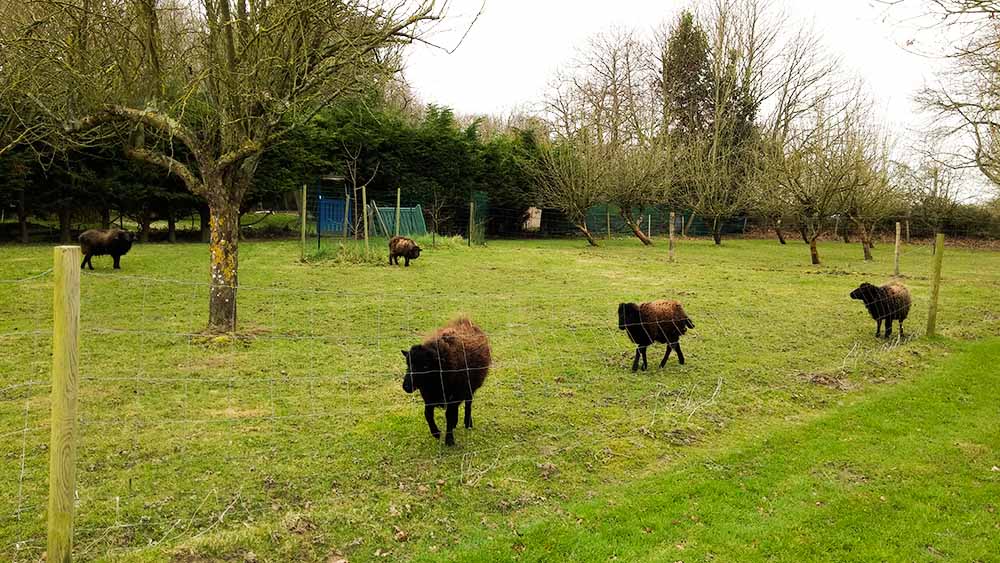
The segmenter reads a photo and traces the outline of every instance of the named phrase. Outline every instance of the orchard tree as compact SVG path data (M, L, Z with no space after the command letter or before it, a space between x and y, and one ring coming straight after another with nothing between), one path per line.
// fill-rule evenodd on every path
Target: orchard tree
M859 128L859 145L863 151L863 158L861 164L861 181L845 190L841 210L854 225L859 233L865 261L873 260L872 251L876 227L888 217L900 209L902 201L899 188L900 171L893 166L889 158L889 149L887 140L879 136L878 131L863 126Z
M996 64L1000 56L1000 29L996 22L1000 14L1000 4L994 1L980 0L931 0L926 3L938 34L953 38L943 48L944 58L952 64L941 75L937 85L925 89L919 98L925 107L935 113L945 136L956 139L965 147L956 154L952 154L945 164L954 169L975 168L987 178L995 189L1000 189L1000 67Z
M31 76L19 87L51 121L79 143L103 144L110 138L127 139L125 155L150 163L179 178L188 190L208 201L211 235L211 279L208 328L212 333L236 330L239 212L264 150L311 120L322 108L349 93L376 87L399 69L399 47L418 38L424 24L441 16L433 0L410 2L403 0L280 0L269 2L238 0L70 0L39 0L12 8L9 23L19 30L16 52L9 55L20 68L33 68Z
M580 230L591 246L599 246L586 223L587 212L594 206L606 202L608 170L608 151L605 146L594 142L581 133L574 137L541 146L536 170L539 188L539 195L543 205L557 209L564 213L570 222Z
M790 129L785 143L769 156L767 175L784 194L800 219L809 245L812 264L821 264L816 241L827 231L829 217L842 211L846 193L865 185L866 175L864 148L857 131L859 120L867 115L858 108L856 98L852 98L841 107L827 112L821 107L816 109L810 118L800 118Z

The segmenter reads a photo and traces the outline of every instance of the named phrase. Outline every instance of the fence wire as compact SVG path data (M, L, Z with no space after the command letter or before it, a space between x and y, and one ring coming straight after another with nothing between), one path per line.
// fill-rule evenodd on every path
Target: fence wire
M610 290L575 287L555 278L523 290L483 291L469 286L414 293L401 281L385 280L355 289L247 285L239 287L240 331L236 336L202 333L208 285L202 282L86 271L82 283L79 433L77 468L77 556L84 560L146 547L188 542L221 529L239 529L311 507L335 510L394 510L441 486L501 487L516 499L535 498L552 473L574 467L586 482L599 483L605 464L630 466L674 455L675 450L723 429L736 412L768 414L764 395L795 403L808 383L841 385L840 377L861 365L881 373L899 359L884 353L906 341L873 341L861 303L827 303L794 293L821 323L802 326L762 305L790 298L789 284L763 285L724 313L711 291L695 291L667 279L652 290L624 282ZM13 307L0 321L0 490L15 492L0 503L0 558L34 562L44 550L51 334L51 270L0 283ZM456 449L430 439L419 398L402 393L403 351L459 313L466 313L489 334L494 359L487 381L475 398L475 430L456 432ZM618 303L658 297L680 298L697 327L682 338L689 364L680 369L675 361L634 375L629 370L634 347L614 316ZM915 291L907 338L921 335L927 294ZM795 353L795 348L828 349L826 366L815 366ZM359 518L354 534L375 533L376 523ZM759 366L746 350L782 357ZM995 315L968 321L994 327ZM765 273L778 281L783 271L777 267ZM528 472L539 482L521 482Z

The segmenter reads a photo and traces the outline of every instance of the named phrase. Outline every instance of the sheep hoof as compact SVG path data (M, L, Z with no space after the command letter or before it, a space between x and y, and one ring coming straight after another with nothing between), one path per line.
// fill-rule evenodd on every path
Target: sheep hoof
M455 441L453 435L448 434L450 435L446 435L445 442L446 446L453 446L455 445Z
M440 431L435 431L431 433L433 437L433 438L437 440L440 439L440 435L441 435Z

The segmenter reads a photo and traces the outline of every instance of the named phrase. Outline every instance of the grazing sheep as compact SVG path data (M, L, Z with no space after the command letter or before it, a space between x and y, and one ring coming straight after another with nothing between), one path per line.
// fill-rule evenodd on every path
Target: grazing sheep
M642 369L647 370L646 348L654 342L666 343L667 347L666 352L660 364L661 369L664 366L672 349L676 350L679 363L683 365L685 361L678 340L687 330L695 326L684 311L682 305L676 300L658 300L639 304L631 303L621 303L618 308L619 330L626 330L631 340L637 346L632 366L632 372L637 371L640 354L642 359Z
M398 266L398 259L401 255L405 260L405 267L409 266L410 260L414 260L418 258L422 249L411 239L400 236L394 236L389 242L389 263L391 266L394 262Z
M92 256L98 256L109 255L113 257L114 263L114 269L120 269L120 257L128 253L135 239L133 233L115 228L106 230L100 229L92 229L85 231L79 236L79 240L84 258L81 264L81 270L87 265L93 271Z
M873 319L877 321L876 337L880 336L882 322L885 321L885 337L890 338L892 334L892 320L898 320L900 337L904 337L903 322L907 317L911 304L911 297L907 288L901 284L894 282L878 287L866 282L850 293L850 298L862 301Z
M445 407L446 421L445 445L454 445L453 429L457 426L459 403L465 402L464 426L472 429L471 405L474 393L484 383L491 363L491 352L488 340L484 332L464 316L452 321L432 334L422 343L401 352L407 361L407 369L403 382L403 390L407 393L419 390L425 405L424 412L431 434L436 438L440 438L440 431L434 422L434 407Z

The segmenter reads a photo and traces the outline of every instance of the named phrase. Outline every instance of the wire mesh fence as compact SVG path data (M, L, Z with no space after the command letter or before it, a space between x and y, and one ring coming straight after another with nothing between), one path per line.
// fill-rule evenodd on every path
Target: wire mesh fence
M789 298L789 284L758 282L800 272L776 265L747 270L755 291L720 307L712 279L693 287L680 279L663 281L652 291L619 272L610 287L589 287L572 279L540 275L530 287L479 288L473 279L491 266L463 273L468 282L413 290L404 279L361 280L346 290L290 283L240 286L240 332L234 336L202 333L208 284L190 279L86 271L82 287L82 332L77 489L77 554L82 560L152 546L169 546L221 530L237 529L301 510L306 503L344 509L341 534L362 534L377 523L350 514L409 503L424 487L493 485L515 496L540 494L538 482L521 482L526 474L543 480L555 469L596 484L606 463L640 466L725 427L735 412L767 411L763 393L794 404L811 377L859 367L886 371L898 358L882 353L904 341L875 341L868 331L845 330L858 325L860 305L812 299L805 290L792 295L822 323L806 325L764 304ZM44 549L51 330L52 271L40 270L0 284L13 307L0 321L0 490L11 491L0 508L0 557L18 561L36 560ZM400 353L459 313L466 313L489 334L494 360L488 380L476 398L476 430L458 433L458 449L431 440L420 414L422 404L400 390L406 364ZM697 327L685 336L688 365L653 377L627 372L634 348L613 313L619 302L642 301L659 295L681 299ZM997 319L967 300L953 313L981 332ZM927 311L926 278L914 277L914 311ZM748 360L747 353L778 355L763 369ZM906 327L910 338L923 333L916 313ZM830 358L821 366L813 365L804 349ZM628 265L625 259L608 266L613 273Z

